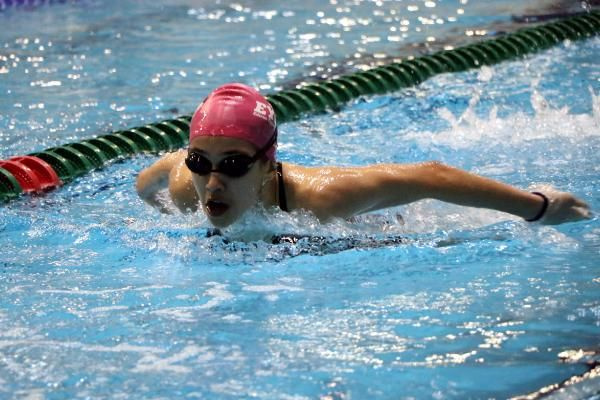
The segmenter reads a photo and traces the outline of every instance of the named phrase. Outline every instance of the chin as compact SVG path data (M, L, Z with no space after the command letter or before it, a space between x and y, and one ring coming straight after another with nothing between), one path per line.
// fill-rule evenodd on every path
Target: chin
M217 228L225 228L232 224L235 221L224 220L220 218L216 218L208 217L210 224Z
M220 216L212 216L205 211L209 221L214 227L219 228L225 228L237 221L240 217L235 215L230 210L224 214Z

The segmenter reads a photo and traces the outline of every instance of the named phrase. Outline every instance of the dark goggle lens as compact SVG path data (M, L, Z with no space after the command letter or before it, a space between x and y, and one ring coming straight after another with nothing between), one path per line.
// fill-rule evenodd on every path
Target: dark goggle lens
M210 160L198 153L191 152L185 160L186 165L190 171L199 175L207 175L213 172L219 172L231 177L240 177L247 173L254 161L254 158L244 155L238 155L227 157L219 162L216 169L212 170L212 164Z
M251 166L254 161L251 157L243 155L237 155L235 156L228 157L220 161L217 167L217 171L224 173L226 175L233 177L238 177L242 176L248 172Z
M186 165L191 172L201 175L208 175L212 169L212 165L210 161L205 157L197 153L189 153L185 160Z

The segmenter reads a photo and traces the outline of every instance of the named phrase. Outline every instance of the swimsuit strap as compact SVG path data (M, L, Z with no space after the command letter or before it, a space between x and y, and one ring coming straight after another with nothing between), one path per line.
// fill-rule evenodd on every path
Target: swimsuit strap
M278 188L278 194L279 206L282 211L288 212L287 201L283 176L282 168L282 164L281 162L277 162L277 166Z

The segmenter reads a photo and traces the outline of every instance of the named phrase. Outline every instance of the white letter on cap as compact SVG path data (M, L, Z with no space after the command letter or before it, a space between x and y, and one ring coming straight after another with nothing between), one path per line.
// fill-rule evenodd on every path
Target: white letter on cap
M261 102L257 101L256 102L256 106L253 112L253 115L261 118L265 120L268 120L269 118L267 105Z

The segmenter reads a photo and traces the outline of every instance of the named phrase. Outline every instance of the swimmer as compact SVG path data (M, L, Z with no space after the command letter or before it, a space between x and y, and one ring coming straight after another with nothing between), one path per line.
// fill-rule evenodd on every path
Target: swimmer
M336 218L349 218L360 214L430 198L465 206L488 208L516 215L528 221L538 221L544 224L557 224L591 218L588 205L571 194L546 186L534 192L530 192L433 161L413 164L379 164L355 167L342 167L332 166L308 167L275 160L278 132L274 110L266 99L253 88L239 83L230 83L215 89L196 110L190 124L189 148L167 154L139 174L136 185L140 198L164 211L169 209L159 194L166 187L174 204L182 212L197 212L200 208L215 227L222 228L234 223L248 210L260 203L267 209L277 207L283 211L302 210L311 211L321 222Z

